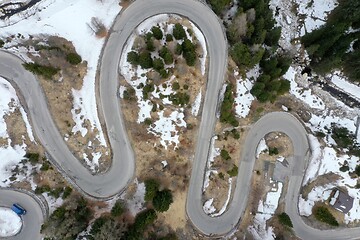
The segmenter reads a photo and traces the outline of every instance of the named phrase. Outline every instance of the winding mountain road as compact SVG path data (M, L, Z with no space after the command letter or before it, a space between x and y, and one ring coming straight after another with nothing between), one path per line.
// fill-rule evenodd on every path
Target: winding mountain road
M353 239L360 234L360 229L346 229L339 231L324 231L316 230L306 225L299 215L297 205L299 193L309 153L309 147L306 132L301 123L292 115L285 113L271 113L266 115L254 124L248 135L242 151L239 163L239 172L233 197L228 209L223 215L213 218L205 214L202 209L202 189L211 136L212 136L216 120L216 111L219 93L222 86L227 64L227 44L222 26L215 14L205 5L199 1L189 0L136 0L117 17L104 49L100 67L99 92L98 105L103 116L112 150L113 157L112 165L108 172L93 176L73 155L66 145L55 124L48 109L46 98L35 76L23 69L21 60L6 52L0 52L0 75L8 80L20 90L35 133L51 157L53 162L70 183L86 195L98 199L108 199L122 191L132 181L135 167L135 159L131 144L127 136L120 105L117 97L118 81L118 71L121 54L128 38L137 26L145 19L158 14L171 13L187 17L201 29L207 41L209 56L209 69L207 86L199 130L186 207L189 218L197 229L205 235L223 235L231 231L237 226L246 207L255 157L256 148L261 138L268 133L274 131L284 132L292 139L294 147L294 156L293 173L290 180L286 201L286 210L294 222L294 229L297 236L304 239ZM37 224L42 221L36 209L33 214L30 210L24 220L27 227L27 218L35 219ZM38 234L39 228L25 228L20 234ZM12 196L12 191L1 190L1 196L18 199L22 196ZM26 208L37 208L34 206L28 206L21 202ZM34 239L39 239L39 235L33 235Z

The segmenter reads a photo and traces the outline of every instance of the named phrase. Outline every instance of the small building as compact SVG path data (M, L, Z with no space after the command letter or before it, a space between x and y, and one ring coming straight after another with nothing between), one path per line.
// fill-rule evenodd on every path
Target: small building
M354 198L353 198L346 193L337 188L334 188L330 196L331 198L329 204L334 208L343 213L348 213L353 206L353 204Z

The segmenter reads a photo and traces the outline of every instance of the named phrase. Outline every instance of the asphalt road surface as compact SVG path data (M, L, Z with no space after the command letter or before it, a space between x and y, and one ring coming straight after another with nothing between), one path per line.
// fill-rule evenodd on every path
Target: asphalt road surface
M27 210L27 214L22 216L21 217L23 221L23 225L20 233L13 237L5 238L6 239L16 240L35 239L33 240L39 239L43 239L40 233L40 229L42 224L44 220L43 214L43 210L40 206L38 201L40 201L25 193L11 190L4 189L0 188L0 207L11 207L14 203L18 203Z
M44 94L36 78L22 67L22 61L8 53L0 52L0 75L9 80L13 85L19 89L35 132L40 141L51 156L53 162L64 176L77 188L86 195L99 199L107 199L119 193L132 181L135 167L135 159L131 144L127 136L120 105L117 97L118 81L118 71L121 54L128 38L137 26L148 17L163 13L174 13L187 17L201 29L207 41L209 56L209 69L207 86L197 141L195 154L186 207L187 214L195 227L205 235L223 235L234 229L238 224L247 204L250 183L255 157L255 151L259 141L264 135L272 131L281 131L288 135L293 141L295 158L298 162L294 166L286 199L286 210L294 222L296 235L304 239L355 239L360 233L359 229L345 229L341 231L324 231L316 230L306 225L298 214L297 204L300 187L309 153L309 147L306 132L301 123L292 115L285 113L274 113L268 114L259 120L251 129L244 145L239 162L239 172L233 197L228 209L223 215L213 218L205 214L202 209L202 189L210 142L216 120L216 110L218 103L218 97L223 81L226 69L227 57L227 44L221 24L214 13L205 5L199 1L187 0L138 0L133 3L117 17L104 49L100 67L99 94L98 100L99 112L104 120L112 149L113 162L110 170L106 173L94 176L75 158L66 145L51 117ZM30 210L25 218L25 226L21 234L28 236L32 235L37 240L40 224L43 219L39 216L38 209L33 205L29 206L24 202L31 201L25 196L14 196L11 191L1 191L0 199L8 199L9 204L14 198L28 209L36 209L34 213ZM25 227L33 223L38 226L31 229ZM27 218L32 219L28 224Z

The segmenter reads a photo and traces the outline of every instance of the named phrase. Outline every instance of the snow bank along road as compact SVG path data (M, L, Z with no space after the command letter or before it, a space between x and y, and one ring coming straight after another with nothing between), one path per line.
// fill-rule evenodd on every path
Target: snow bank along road
M297 235L304 239L349 239L360 234L360 229L356 229L336 231L319 231L305 225L298 214L297 201L308 153L308 143L305 129L297 119L289 114L283 113L271 113L259 120L252 128L244 145L239 166L239 174L233 198L228 210L221 216L212 218L203 212L201 199L203 182L210 141L216 120L215 116L217 105L218 97L225 73L227 60L227 45L223 30L217 18L209 8L198 1L190 0L138 0L133 3L117 17L103 53L100 70L99 91L99 102L112 148L113 160L112 166L107 173L94 176L84 168L68 149L51 117L44 94L36 78L30 73L23 69L21 60L5 52L0 52L0 75L7 79L19 88L25 100L32 124L38 138L52 157L52 161L69 181L86 195L100 199L107 199L122 191L133 178L135 166L134 154L126 132L117 94L118 83L117 79L119 62L123 48L128 38L137 25L147 18L162 13L173 13L185 16L191 20L202 30L207 42L210 59L209 64L209 75L201 122L198 137L186 207L189 218L197 229L207 235L223 235L230 231L238 224L246 206L248 197L250 180L255 158L255 150L260 139L270 131L280 131L286 133L292 140L294 145L295 162L286 199L286 209L295 224L294 228ZM38 224L43 219L30 211L28 217ZM28 230L27 234L38 234L39 227ZM2 191L0 195L12 198L11 191Z

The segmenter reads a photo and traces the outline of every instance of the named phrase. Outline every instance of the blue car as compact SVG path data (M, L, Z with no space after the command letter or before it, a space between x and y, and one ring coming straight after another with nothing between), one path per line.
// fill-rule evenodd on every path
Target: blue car
M13 204L11 208L16 214L21 215L25 215L27 211L21 206L19 204L15 203L16 204Z

